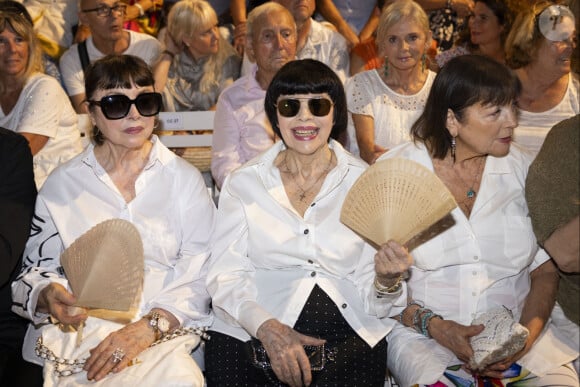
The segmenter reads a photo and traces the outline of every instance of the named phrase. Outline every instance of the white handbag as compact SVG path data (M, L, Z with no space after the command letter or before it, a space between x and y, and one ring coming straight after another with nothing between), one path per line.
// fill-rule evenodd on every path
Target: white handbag
M104 387L133 386L146 387L166 386L177 387L204 386L204 378L200 369L191 356L192 350L199 345L203 332L199 330L188 329L180 330L168 335L142 352L132 361L131 365L118 373L112 373L100 381L88 381L86 372L81 369L89 355L89 350L95 347L112 332L124 326L114 322L93 317L89 317L86 321L83 331L83 339L79 346L76 346L77 332L64 332L56 325L47 326L42 331L42 336L38 338L35 349L38 356L44 359L44 387L56 386L60 387L85 386Z

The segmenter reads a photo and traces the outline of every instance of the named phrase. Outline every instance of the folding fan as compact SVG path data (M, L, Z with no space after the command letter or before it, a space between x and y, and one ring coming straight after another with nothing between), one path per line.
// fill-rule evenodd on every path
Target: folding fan
M404 244L440 220L457 206L452 194L438 177L428 169L413 161L397 158L380 160L368 168L353 185L344 201L340 217L340 221L363 237L373 242L377 245L381 245L392 239L399 243Z

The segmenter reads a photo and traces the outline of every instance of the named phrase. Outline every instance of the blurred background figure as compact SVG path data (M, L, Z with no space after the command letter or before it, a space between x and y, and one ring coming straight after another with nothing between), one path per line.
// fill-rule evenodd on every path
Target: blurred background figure
M527 1L519 0L476 0L475 3L473 13L469 15L466 27L461 30L459 37L455 43L454 47L437 55L435 59L438 67L443 67L447 61L456 56L468 54L477 54L489 56L500 63L505 64L505 51L504 47L505 41L511 29L511 26L517 14L529 6Z
M167 32L164 36L165 49L162 53L154 68L156 90L163 93L165 111L183 111L214 110L218 97L225 88L233 83L239 76L240 71L241 59L233 48L219 33L217 15L209 3L203 0L183 0L176 3L172 8L168 16L168 25Z
M256 63L251 74L243 76L223 91L218 100L214 122L212 146L211 171L217 186L220 187L229 173L267 149L277 140L265 114L264 107L264 99L267 88L275 74L284 64L295 59L296 53L296 25L290 12L280 4L273 2L268 2L251 10L247 23L246 55Z
M40 188L51 171L60 164L72 158L82 150L80 135L77 125L77 117L63 89L56 79L43 73L42 53L31 22L27 14L22 11L20 4L9 1L1 1L0 7L0 126L21 134L27 139L34 158L34 174L37 187Z
M577 46L577 35L575 29L575 18L569 8L563 5L556 5L548 1L540 1L519 14L514 23L506 42L506 59L509 66L514 69L522 84L523 90L518 102L521 112L518 128L514 131L514 140L530 149L534 153L538 152L549 130L557 123L580 113L580 83L576 74L571 72L572 55Z
M386 7L380 18L377 34L377 43L380 57L385 57L383 67L355 74L345 85L349 110L352 114L352 122L348 128L351 151L370 164L390 148L410 140L410 128L422 112L435 75L428 67L427 51L431 43L431 33L427 16L421 6L415 2L404 0L399 0Z

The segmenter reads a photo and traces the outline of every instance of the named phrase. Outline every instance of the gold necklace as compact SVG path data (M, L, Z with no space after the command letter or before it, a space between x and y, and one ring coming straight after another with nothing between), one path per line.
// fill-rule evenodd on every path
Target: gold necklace
M332 162L335 154L331 151L331 156L328 163L326 167L323 171L313 183L306 189L301 186L297 181L296 176L299 172L293 173L290 170L287 163L287 157L285 154L284 163L285 170L284 172L289 174L292 180L300 191L299 196L299 201L304 203L307 196L309 192L312 188L316 186L323 176L327 175L331 168Z

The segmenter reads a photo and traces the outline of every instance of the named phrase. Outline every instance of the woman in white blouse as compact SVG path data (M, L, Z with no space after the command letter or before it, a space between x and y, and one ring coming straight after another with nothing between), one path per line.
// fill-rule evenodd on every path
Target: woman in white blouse
M523 148L511 142L517 123L517 99L520 87L517 77L506 67L485 56L467 55L452 59L438 74L433 84L424 112L412 128L414 143L402 144L380 158L406 158L420 163L434 171L455 197L458 207L451 213L454 223L430 240L411 251L414 261L407 284L410 297L408 306L396 318L401 322L388 336L388 365L400 385L431 385L438 382L448 385L507 385L512 382L518 385L541 385L578 386L578 375L566 365L578 356L578 349L565 339L549 319L564 315L559 307L554 308L558 277L554 265L547 254L538 247L533 232L524 195L526 173L533 157ZM503 306L511 310L515 319L530 331L522 351L475 372L467 365L474 355L469 339L483 331L483 325L471 325L474 318L494 308ZM500 383L489 378L503 379Z
M233 172L227 177L221 191L218 209L218 220L207 283L216 316L205 351L207 386L276 384L281 382L294 386L309 385L313 382L332 385L380 385L384 383L386 360L385 336L394 324L388 317L394 302L404 303L406 298L400 275L410 266L410 259L405 248L391 241L376 251L339 221L341 205L350 187L365 169L367 165L346 152L336 140L346 126L346 101L341 81L329 67L315 60L307 59L288 62L274 77L266 93L265 109L272 126L282 140L264 153ZM326 348L318 350L327 360L323 370L313 371L317 351L302 346L322 346ZM261 344L270 360L264 359Z
M410 139L410 128L422 111L435 75L428 67L426 52L431 43L431 32L429 28L429 20L422 7L415 2L403 1L396 1L382 11L377 32L378 55L385 58L384 67L359 73L348 80L345 86L349 110L352 114L352 123L348 129L349 133L350 149L354 154L359 154L362 159L371 164L385 151Z
M34 354L35 341L49 326L49 316L63 324L77 325L87 319L87 312L72 316L67 309L76 302L60 263L60 254L85 232L103 221L118 218L131 222L139 231L143 244L145 270L143 288L137 312L131 323L119 326L91 350L84 366L87 380L101 380L111 373L121 372L155 341L181 326L208 326L211 322L209 299L205 286L205 263L209 255L209 241L214 228L215 207L207 192L203 178L195 168L169 151L152 132L161 106L161 94L154 92L152 71L142 59L128 55L111 55L93 63L87 70L85 83L89 115L94 126L92 142L82 153L59 168L48 178L37 200L31 236L27 243L22 273L12 287L15 312L33 321L26 336L23 352L25 359L41 365L44 360ZM187 366L174 372L168 372L166 383L170 385L177 381L191 385L203 385L203 375L183 347Z
M521 110L519 125L514 134L514 140L537 154L549 130L557 123L580 113L580 84L577 74L571 73L571 61L572 55L577 46L574 15L570 9L563 5L555 5L550 1L541 1L519 14L514 23L506 42L506 59L509 66L514 69L522 84L522 93L518 100L518 104Z
M60 164L70 159L81 152L82 148L79 131L77 127L77 117L68 97L56 79L43 73L41 48L34 31L32 20L22 4L12 1L1 1L0 6L0 126L21 134L28 140L33 156L35 180L38 189L40 188L52 170Z

